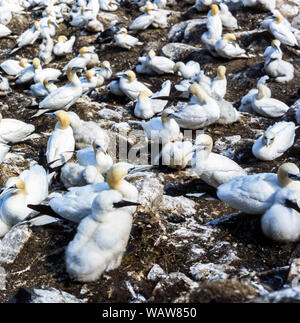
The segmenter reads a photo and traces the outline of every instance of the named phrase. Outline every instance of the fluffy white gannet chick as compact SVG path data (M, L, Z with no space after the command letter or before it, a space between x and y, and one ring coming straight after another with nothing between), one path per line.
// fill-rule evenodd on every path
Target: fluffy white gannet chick
M58 110L55 114L58 120L56 124L55 128L48 140L46 153L47 161L50 167L54 168L62 165L72 158L75 147L75 141L73 135L73 131L70 125L70 120L67 112L63 110Z
M182 135L180 131L180 128L176 121L171 117L174 112L171 108L166 108L162 113L161 117L153 118L149 122L142 121L142 126L146 134L148 139L154 142L161 141L166 143L170 141L174 141L182 139Z
M287 122L283 121L274 124L267 129L262 136L259 137L255 142L252 147L252 152L254 156L258 159L266 161L274 160L282 155L294 144L295 132L295 124L292 122Z
M227 157L220 154L213 153L212 150L213 146L213 142L212 138L208 135L204 134L197 135L195 142L195 151L191 162L192 168L200 177L203 181L212 186L216 188L220 185L234 178L239 176L243 176L247 175L246 171L242 168L235 162Z
M27 59L25 58L23 58L19 61L11 59L6 60L0 64L0 66L4 71L7 74L12 76L16 76L19 73L25 68L29 66L30 66Z
M272 46L270 46L266 49L264 53L264 57L266 58L266 61L264 65L264 68L267 74L271 77L275 78L276 83L277 82L287 82L293 79L294 77L294 68L292 64L286 61L282 60L282 56L283 56L282 52L280 48L280 41L276 39L272 41Z
M262 216L261 221L261 227L264 234L269 238L275 241L286 243L299 241L300 237L300 209L298 201L298 197L296 193L288 188L285 188L278 191L275 197L274 203L266 213Z
M189 91L195 98L192 103L186 106L181 110L172 114L171 117L176 119L177 122L180 127L186 129L199 129L210 125L217 121L220 117L220 110L218 105L216 101L208 95L204 89L199 85L199 84L195 83L190 86Z
M182 62L176 62L176 64L174 66L174 72L178 72L179 76L180 75L185 79L191 79L197 76L200 71L200 65L198 62L192 61L190 61L185 64Z
M271 98L267 97L267 90L264 84L260 85L258 89L258 93L253 96L252 99L252 109L257 113L263 116L268 117L275 118L283 116L289 109L289 107L284 103L278 100Z
M136 75L133 71L129 70L123 74L122 75L119 81L119 86L121 91L132 100L136 100L141 92L144 91L152 95L153 93L149 88L142 83L137 80Z
M234 34L226 34L220 39L215 43L215 49L219 56L230 59L239 58L248 58L248 55L247 55L245 50L240 47L237 43L232 41L236 41L236 38Z
M36 117L48 111L58 110L62 109L67 110L75 103L82 94L82 85L76 73L77 71L82 69L79 67L72 67L70 66L67 73L68 79L71 83L69 83L63 86L58 88L50 93L47 97L40 102L39 107L39 111L33 116Z
M65 56L70 53L72 53L74 43L75 43L76 38L75 36L71 36L69 40L68 40L66 36L62 35L58 37L58 42L54 45L53 49L53 53L58 57Z
M74 238L69 244L66 251L66 270L73 279L84 282L97 280L101 276L103 272L115 269L120 266L128 241L132 225L132 215L122 205L133 204L122 200L122 195L118 192L113 190L111 191L105 191L96 196L93 202L92 207L91 214L82 220L77 229L77 232Z
M49 204L52 210L64 218L73 222L78 223L85 217L91 213L92 203L96 195L105 190L118 190L122 195L124 199L137 202L138 198L138 191L135 186L125 180L124 177L134 171L135 169L131 164L119 162L113 165L108 172L107 177L107 182L105 182L79 187L71 187L65 195L51 199ZM133 214L136 208L134 207L127 207Z
M215 97L217 99L223 99L226 93L227 86L226 71L226 67L224 66L218 66L217 71L217 75L213 80L211 83L211 92L214 98Z
M0 142L4 144L18 143L19 142L26 140L28 136L30 136L35 130L35 126L16 119L4 118L3 118L1 112L0 114Z
M130 49L135 46L138 46L143 45L143 42L140 42L139 39L128 34L128 32L126 28L121 28L114 36L114 38L116 45L122 48L126 49Z
M28 170L23 171L18 177L11 177L7 182L0 196L0 237L3 237L10 228L17 223L22 221L33 211L26 206L29 204L40 204L48 195L48 180L46 172L42 166L38 165L34 165Z
M173 74L174 72L174 70L175 62L168 58L163 56L156 56L154 50L150 50L148 53L149 61L148 59L147 66L149 67L155 72L160 75L167 73Z
M298 45L297 40L295 36L291 30L289 25L288 24L284 22L284 18L278 11L274 16L275 19L270 20L270 22L266 25L269 30L273 35L275 39L277 39L283 44L291 46L296 46Z
M217 195L221 201L236 209L249 214L263 214L273 205L276 193L281 189L285 187L295 191L298 197L298 202L300 197L300 176L299 169L294 163L285 163L279 167L277 174L271 173L264 173L238 177L230 180L218 187Z
M224 3L220 3L219 5L220 9L219 11L219 15L221 19L223 27L229 30L233 30L238 29L238 25L237 20L232 14L229 10L228 6Z
M102 129L96 122L92 121L85 121L79 118L79 117L76 113L72 111L67 111L70 121L70 126L72 127L76 145L76 149L81 149L86 148L92 146L94 141L97 141L106 152L108 147L110 139L108 135L105 130Z

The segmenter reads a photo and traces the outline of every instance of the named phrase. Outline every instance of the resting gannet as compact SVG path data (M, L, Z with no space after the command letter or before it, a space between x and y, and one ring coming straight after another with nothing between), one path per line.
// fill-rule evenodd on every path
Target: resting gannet
M246 51L239 46L238 44L233 42L234 40L235 42L236 38L234 34L226 34L220 39L215 43L215 49L219 56L230 59L237 58L248 58L248 55L246 55Z
M135 46L139 46L144 44L143 43L139 41L139 39L128 34L128 32L126 28L121 28L119 31L118 30L114 36L114 39L117 46L122 47L120 48L130 49Z
M224 66L218 66L217 72L217 76L212 80L211 85L210 84L212 96L217 99L223 99L226 93L227 86L226 71L226 67Z
M184 79L191 79L197 76L200 71L200 64L197 62L194 61L190 61L185 64L182 62L176 62L173 69L174 69L174 72L178 72Z
M68 40L66 36L62 35L58 37L58 42L54 45L53 49L53 53L57 56L65 56L70 53L72 53L73 46L75 42L76 38L75 36L71 36L69 40Z
M27 59L25 58L23 58L19 61L10 59L6 60L0 64L0 66L4 71L7 74L12 76L16 76L19 73L25 68L29 66L30 66Z

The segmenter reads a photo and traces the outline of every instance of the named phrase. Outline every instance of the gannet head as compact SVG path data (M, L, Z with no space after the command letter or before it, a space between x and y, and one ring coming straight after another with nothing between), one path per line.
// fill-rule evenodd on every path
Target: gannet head
M236 40L236 36L234 34L230 33L223 36L223 37L226 41L231 42Z
M26 58L22 58L20 61L20 63L19 63L21 67L25 68L27 66L28 60Z
M273 141L274 143L275 136L274 132L273 132L270 130L266 130L262 138L263 143L268 147L272 145Z
M39 30L40 29L40 25L38 21L34 21L34 26L36 30Z
M206 103L207 95L207 93L205 91L199 84L195 83L189 87L189 93L196 96L201 103Z
M36 69L40 67L40 62L39 58L34 58L33 61L32 66L33 64L34 69Z
M279 12L275 14L275 16L277 24L279 24L283 21L283 17Z
M281 43L278 39L274 39L271 44L273 48L274 47L278 47L279 48L281 44Z
M224 79L226 72L226 67L224 66L218 66L217 73L218 78L220 79Z
M169 117L174 113L174 110L170 108L168 108L164 110L163 111L161 115L161 120L164 125L168 120L173 119Z
M212 16L214 16L218 14L219 10L219 9L218 5L214 4L212 4L211 7Z
M125 74L129 81L129 83L132 83L136 78L136 74L131 70L130 70L125 73Z
M258 88L258 98L259 100L264 98L267 92L267 89L265 85L261 84Z
M25 183L24 182L21 178L17 177L11 177L7 182L5 188L3 188L2 192L0 195L0 200L9 194L24 193L26 193Z
M87 71L86 73L86 77L90 82L91 80L94 76L95 74L95 70L93 69L91 69Z
M69 116L67 112L63 110L58 110L60 111L55 112L55 114L57 118L59 123L58 122L58 127L63 130L67 129L68 128L70 124L70 120Z
M106 152L102 145L100 141L96 139L97 140L94 140L93 144L92 144L95 156L98 152L101 152L105 154Z
M174 66L173 70L175 71L173 72L177 72L181 67L184 67L184 63L182 62L177 62Z
M68 38L64 35L62 35L58 37L58 42L64 42L68 40Z
M300 172L298 167L293 163L285 163L279 167L277 175L278 179L278 182L280 186L285 187L294 181L300 181Z
M109 68L111 67L109 61L103 61L100 66L103 68L107 69L111 69Z
M53 10L52 6L48 6L45 11L46 11L46 13L48 16L52 14Z
M87 54L91 53L91 52L88 47L87 47L83 46L85 47L80 48L79 53L81 56L85 56Z
M152 11L152 10L151 6L147 6L145 9L145 13L148 15L150 15Z
M118 34L122 34L126 35L128 32L126 28L123 27L121 28L120 29L117 33Z
M207 151L210 153L212 150L213 146L213 142L212 138L208 135L204 134L199 134L201 135L198 135L195 141L196 150L199 151L199 150L203 151Z
M109 169L109 170L107 174L107 182L110 188L113 189L118 189L121 181L128 173L129 169L132 168L132 165L128 163L120 162L115 164Z

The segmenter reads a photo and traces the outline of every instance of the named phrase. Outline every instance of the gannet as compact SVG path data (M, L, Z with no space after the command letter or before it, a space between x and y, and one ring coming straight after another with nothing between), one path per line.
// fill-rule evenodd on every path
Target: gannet
M154 19L153 11L151 7L149 6L147 6L145 10L145 13L139 16L133 21L129 27L130 30L144 30L146 29L153 23Z
M65 195L51 199L49 203L52 210L64 218L73 222L79 223L83 218L90 214L93 201L96 195L105 190L118 190L122 195L124 199L129 200L136 203L138 199L138 192L135 186L124 179L125 176L135 171L135 168L130 164L121 162L113 165L108 172L107 177L107 182L103 182L95 184L87 185L80 187L71 187ZM130 207L131 213L135 212L136 207Z
M11 10L10 10L4 6L2 5L0 8L0 23L1 25L5 25L5 26L9 24L12 18L12 14Z
M35 126L16 119L4 118L3 118L1 112L0 114L0 142L4 144L18 143L19 142L26 140L27 137L32 134L35 130Z
M214 98L219 99L223 99L226 93L227 86L226 71L226 67L221 65L217 67L217 75L213 80L211 83L211 92Z
M54 46L54 42L52 38L48 35L50 34L46 34L40 46L38 56L41 61L45 64L49 64L53 59L54 58L52 52Z
M250 7L257 6L264 10L272 11L275 9L276 5L276 0L242 0L243 5L247 7L248 6Z
M91 10L86 10L85 6L84 8L83 6L78 14L73 16L71 22L70 20L70 25L76 27L85 27L92 18L92 14Z
M220 17L222 22L222 26L229 30L233 30L238 29L238 25L237 20L232 14L229 10L228 6L224 3L220 3L219 6L220 6L219 15Z
M116 191L105 191L97 195L93 201L91 210L91 214L84 218L77 228L77 232L74 238L69 244L66 251L66 269L71 278L82 282L95 281L101 276L103 272L115 269L120 266L128 241L132 225L132 215L122 206L136 204L138 203L127 202L122 200L122 195Z
M204 134L197 135L195 142L195 151L191 162L192 168L200 177L203 181L212 186L216 188L220 185L223 184L232 179L239 176L243 176L247 175L246 171L242 168L235 162L227 157L220 154L213 153L212 150L213 146L213 142L212 138L208 135Z
M4 144L0 142L0 163L1 163L5 160L6 156L10 150L11 146L6 144ZM0 227L0 231L1 233L1 229Z
M218 5L214 4L212 4L207 16L206 26L209 32L210 30L212 37L212 38L219 39L221 38L222 34L222 23L221 18L219 13L219 9Z
M40 26L41 36L44 38L46 38L47 34L49 37L54 37L56 33L56 28L59 28L59 26L56 21L54 17L45 17L47 18L43 18L40 22ZM45 19L46 24L44 24L43 19Z
M163 56L156 56L155 52L152 50L151 49L148 53L149 61L148 59L147 66L149 67L155 72L160 75L167 73L169 73L173 74L174 72L174 70L175 62L168 58Z
M278 12L276 12L274 16L274 19L272 19L268 22L266 24L267 29L272 33L275 38L276 39L277 39L283 44L291 46L298 46L297 40L287 23L284 22L284 19L282 15Z
M122 92L132 100L136 100L138 97L141 91L144 91L152 95L153 93L149 88L142 83L137 80L136 75L133 71L129 70L123 74L122 75L119 81L119 86Z
M261 219L261 227L264 234L269 238L275 241L286 243L299 241L300 237L300 209L297 194L292 190L287 189L289 188L285 188L278 191L274 199L274 203L266 212Z
M99 0L100 9L106 11L114 11L118 10L119 6L118 2L117 2L113 0Z
M60 70L59 69L51 68L47 68L43 69L41 65L41 63L39 59L35 59L34 71L34 75L33 79L35 83L42 82L45 78L58 79L61 74L62 74Z
M54 168L62 165L72 158L75 147L75 140L73 136L73 131L70 125L70 120L67 112L63 110L60 110L54 113L58 121L56 124L55 128L48 140L46 153L47 161L50 167Z
M197 62L193 61L189 61L185 64L182 62L176 62L176 64L174 66L174 72L178 72L184 79L191 79L197 76L197 75L200 71L200 64Z
M41 33L41 29L38 21L34 21L34 25L30 28L25 31L18 37L17 42L17 47L10 52L11 55L21 48L28 45L33 45L36 40L40 37Z
M56 89L57 89L57 86L54 84L53 83L57 81L47 78L46 78L41 82L33 84L30 86L30 90L24 92L39 98L44 98L50 93Z
M147 138L154 142L160 141L165 142L173 141L182 139L182 135L180 131L180 128L175 120L169 116L172 116L174 112L171 108L166 108L162 113L161 117L152 118L149 122L142 121L142 126L147 136Z
M218 99L220 100L216 100L220 110L220 116L216 123L221 124L231 124L237 122L239 119L240 121L240 114L238 110L234 107L232 103L224 99Z
M232 207L248 214L263 214L273 205L276 193L281 189L285 187L295 191L298 197L298 202L300 199L300 176L299 169L294 163L285 163L279 167L277 174L271 173L264 173L245 176L240 176L231 180L230 180L218 187L217 194L220 200Z
M32 64L23 69L15 76L16 80L16 84L22 84L27 83L33 80L35 73L36 70L41 68L40 64L40 60L38 58L34 58Z
M101 145L106 152L110 140L108 135L105 130L102 129L96 122L92 121L85 121L80 119L76 113L72 111L67 111L70 119L70 125L73 130L73 135L75 139L76 144L76 148L79 149L85 148L91 146L95 140Z
M218 40L222 38L217 38L211 30L207 30L209 31L203 33L201 37L201 41L204 45L205 47L210 53L212 55L215 57L217 57L219 56L216 51L215 49L215 45Z
M0 65L0 66L4 71L7 74L13 76L15 76L19 73L25 68L29 66L30 66L27 59L25 58L23 58L19 61L10 59L3 61Z
M234 34L226 34L220 39L215 43L215 49L219 56L230 59L237 58L248 58L248 55L246 55L246 51L239 46L238 44L233 42L234 40L235 42L236 38Z
M79 55L71 60L70 62L65 65L62 71L65 72L69 69L67 68L77 66L75 67L80 67L84 70L87 66L91 58L91 54L93 54L93 53L89 47L82 47L81 49L80 47Z
M295 125L293 122L289 122L281 121L271 126L265 131L263 135L258 138L255 142L252 147L252 152L255 157L261 160L268 161L273 160L281 156L287 150L293 145L295 136Z
M98 84L98 78L95 74L95 70L93 69L91 69L86 72L86 77L81 77L80 80L82 88L83 93L87 93L91 90L96 88Z
M151 99L151 97L149 93L144 91L141 91L136 102L134 109L134 114L137 118L144 119L148 119L152 118L155 114L161 112L167 104L167 100L159 100Z
M272 41L272 46L270 46L266 49L264 53L264 57L266 58L266 61L264 65L264 68L267 74L271 77L275 78L276 83L277 82L287 82L293 79L294 77L294 68L292 64L286 61L282 60L282 52L280 48L280 41L276 39Z
M29 204L40 204L48 195L48 178L46 172L42 166L38 165L34 165L28 170L23 171L18 177L13 177L9 178L0 196L0 237L3 237L10 228L10 227L22 221L33 211L26 206Z
M10 29L6 26L2 24L0 24L0 38L6 37L10 35L12 33Z
M100 67L96 68L95 69L97 76L101 76L106 80L110 79L112 76L112 71L111 66L109 62L110 61L103 61L100 65Z
M40 102L39 106L39 110L34 116L38 116L48 111L59 110L63 109L68 110L78 99L82 94L82 86L80 81L76 73L78 70L82 69L75 66L73 67L69 67L67 74L68 78L71 83L69 83L63 86L58 88L50 93L47 97Z
M9 82L7 78L2 76L1 74L0 77L0 96L5 96L9 93L13 91L12 90L9 84Z
M266 88L267 87L263 84L259 86L257 94L253 95L252 100L252 109L257 113L263 116L268 117L275 118L283 116L289 109L289 107L284 103L278 100L271 98L266 95L268 91Z
M135 46L139 46L144 44L143 43L139 41L139 39L128 34L128 32L126 28L121 28L119 31L118 30L114 36L114 39L117 46L122 47L120 48L130 49Z
M178 124L181 128L194 130L202 128L212 124L217 121L220 117L220 110L218 105L216 101L208 95L204 89L199 85L200 84L195 83L189 87L189 92L196 98L197 102L193 102L189 104L179 111L174 113L169 117L175 118Z
M53 53L57 56L65 56L70 53L72 53L73 46L75 42L76 38L75 36L71 36L69 40L68 40L66 36L62 35L58 37L58 42L54 45L53 49Z
M125 96L125 95L120 88L119 81L120 80L115 80L111 81L107 86L107 89L113 94L117 96Z

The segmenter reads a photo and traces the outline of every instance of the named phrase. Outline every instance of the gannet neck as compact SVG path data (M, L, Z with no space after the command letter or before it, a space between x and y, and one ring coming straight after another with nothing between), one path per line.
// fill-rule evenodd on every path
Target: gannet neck
M260 100L264 98L266 94L266 86L262 85L260 85L258 89L258 99Z
M217 70L217 75L220 80L223 80L225 77L226 71L226 67L224 66L219 66Z
M66 111L62 110L60 110L56 112L56 114L58 121L58 128L64 130L68 128L70 124L70 119Z
M76 71L73 71L72 68L70 68L67 73L68 80L72 83L73 86L77 87L81 87L81 83L80 80L77 75Z

